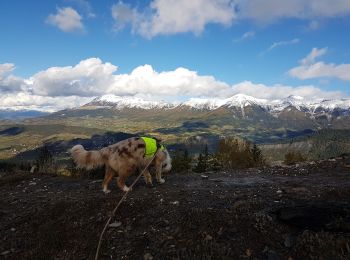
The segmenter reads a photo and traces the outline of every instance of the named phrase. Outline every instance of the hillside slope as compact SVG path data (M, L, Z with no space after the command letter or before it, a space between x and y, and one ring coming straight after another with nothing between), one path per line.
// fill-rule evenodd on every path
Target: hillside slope
M135 187L112 220L113 225L108 228L103 240L100 258L165 259L175 258L186 259L232 258L283 259L290 257L294 259L348 259L350 255L350 203L350 158L339 158L333 161L325 161L310 165L254 169L230 172L207 173L209 179L203 179L198 175L176 175L166 176L166 183L148 189L142 181ZM53 176L9 173L0 177L0 236L3 240L0 244L0 255L6 259L93 259L100 234L111 211L122 197L122 193L113 182L112 192L106 195L101 190L101 183L97 180L80 180Z

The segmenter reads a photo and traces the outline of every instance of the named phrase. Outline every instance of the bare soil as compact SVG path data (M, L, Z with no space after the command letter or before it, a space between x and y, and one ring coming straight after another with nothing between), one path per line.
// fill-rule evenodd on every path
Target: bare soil
M276 259L350 259L350 157L343 157L330 160L287 167L271 167L225 172L205 173L209 178L204 178L198 174L177 174L166 176L166 183L149 188L141 180L135 187L112 220L112 226L108 228L103 241L100 258L105 259ZM85 180L45 175L35 175L27 173L7 173L0 176L0 258L11 259L93 259L101 231L113 209L123 195L113 182L111 194L103 194L100 180Z

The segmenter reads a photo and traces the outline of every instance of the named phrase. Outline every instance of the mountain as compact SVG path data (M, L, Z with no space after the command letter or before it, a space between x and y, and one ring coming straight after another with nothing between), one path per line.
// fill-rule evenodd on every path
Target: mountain
M340 99L336 100L322 99L309 100L299 96L289 96L283 99L271 100L254 98L254 97L242 94L238 94L226 99L212 98L205 99L203 98L192 98L187 101L181 102L149 101L135 97L122 97L111 95L106 95L96 98L83 107L105 107L120 110L125 109L136 108L148 110L155 109L171 109L179 107L187 107L192 109L207 110L214 110L222 107L233 108L243 108L253 106L259 107L272 114L277 115L281 112L290 107L292 107L300 111L316 116L323 113L330 113L342 111L344 115L350 115L350 99ZM242 109L242 117L245 112Z
M121 131L133 133L146 133L165 136L174 140L186 138L197 135L209 134L217 136L230 135L237 135L245 137L257 142L269 142L304 135L323 128L350 129L350 99L327 100L323 99L311 100L296 96L289 96L283 99L275 100L261 99L241 94L238 94L226 99L212 98L192 98L186 101L180 102L153 101L132 97L121 97L110 95L101 96L80 107L57 112L44 117L44 120L79 126L101 128L111 131Z
M147 101L140 98L128 97L121 97L110 95L106 95L95 99L84 106L84 109L97 109L106 108L121 111L131 109L137 109L149 111L158 110L170 110L175 111L179 109L186 110L214 111L219 109L230 110L233 117L238 118L253 118L258 114L261 120L267 117L272 116L283 121L288 120L293 120L308 121L321 127L329 125L339 125L336 121L350 116L350 99L344 99L332 100L324 99L308 100L298 96L289 96L283 99L274 100L260 99L241 94L238 94L226 99L210 98L212 99L192 98L183 102ZM262 114L266 114L262 118Z
M38 117L46 115L50 114L49 113L35 110L20 110L4 109L0 109L0 120L2 119L13 120L17 120L21 119Z
M194 98L181 102L171 102L147 100L132 97L124 98L111 95L96 98L83 106L72 109L68 109L35 118L25 119L15 124L8 121L0 122L0 158L8 158L19 152L35 149L45 143L69 142L78 138L89 139L95 134L103 135L109 132L120 132L141 135L150 135L165 140L167 144L180 149L184 147L191 152L199 152L206 143L210 151L214 152L219 139L225 136L233 136L242 137L260 144L277 144L283 142L287 144L294 139L311 136L323 129L329 129L337 133L350 130L350 99L326 100L309 100L296 96L291 96L278 100L260 99L240 94L224 99L212 98L206 99ZM105 145L99 138L94 141L94 146ZM327 151L344 151L337 148L327 148L325 154L331 154Z

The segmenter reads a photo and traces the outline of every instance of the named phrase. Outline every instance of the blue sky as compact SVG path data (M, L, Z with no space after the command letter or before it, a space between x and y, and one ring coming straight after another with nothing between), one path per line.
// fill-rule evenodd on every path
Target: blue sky
M292 0L287 2L275 0L197 0L191 1L179 0L126 1L98 0L37 0L33 1L1 0L0 5L0 97L0 107L23 106L60 108L80 104L96 96L110 94L174 100L190 97L227 97L238 92L263 98L275 99L292 94L311 98L334 97L350 97L350 1L340 0Z

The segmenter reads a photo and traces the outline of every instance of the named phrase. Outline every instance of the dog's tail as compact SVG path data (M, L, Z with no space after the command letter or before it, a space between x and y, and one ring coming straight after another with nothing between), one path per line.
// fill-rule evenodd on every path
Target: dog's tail
M100 150L86 151L82 145L75 145L71 150L71 154L76 165L80 168L92 169L105 164L108 159L108 155L109 155L108 151L105 147Z

